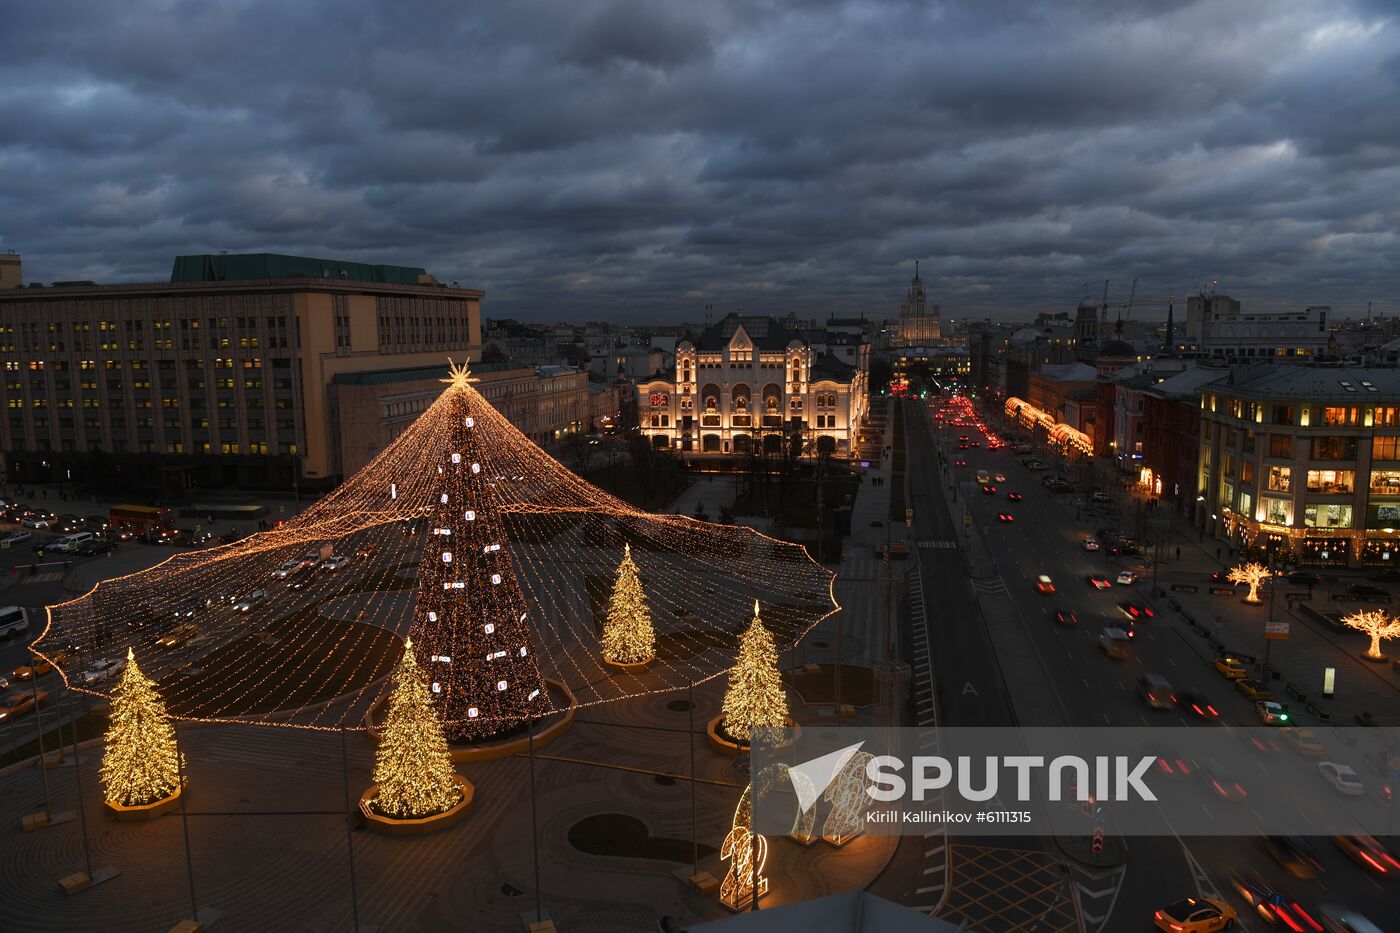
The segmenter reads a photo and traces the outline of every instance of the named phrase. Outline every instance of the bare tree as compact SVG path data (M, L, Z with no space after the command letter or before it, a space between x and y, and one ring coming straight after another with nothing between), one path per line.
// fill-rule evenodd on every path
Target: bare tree
M1365 656L1379 661L1385 657L1381 650L1381 641L1400 637L1400 617L1390 617L1383 609L1357 611L1340 620L1345 626L1362 632L1370 636L1371 642Z
M1228 582L1248 584L1249 590L1244 601L1248 603L1259 603L1258 589L1262 582L1271 577L1272 573L1264 566L1256 562L1251 562L1232 569L1227 576Z

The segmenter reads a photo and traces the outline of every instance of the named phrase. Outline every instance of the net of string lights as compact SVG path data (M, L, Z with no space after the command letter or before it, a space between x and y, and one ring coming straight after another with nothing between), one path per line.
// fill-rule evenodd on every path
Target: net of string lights
M483 399L466 367L451 367L442 396L369 464L292 521L228 545L178 554L152 569L102 582L80 598L50 607L47 626L34 648L47 658L68 651L59 668L74 688L105 696L112 684L82 678L82 673L133 648L175 718L320 729L363 728L365 712L383 696L408 636L451 740L464 743L501 735L558 709L680 689L721 675L732 666L756 598L778 651L787 650L817 623L839 609L832 592L834 576L799 547L740 526L715 525L683 516L644 513L575 476L522 434ZM654 626L655 659L640 670L607 664L602 637L617 568L630 551Z

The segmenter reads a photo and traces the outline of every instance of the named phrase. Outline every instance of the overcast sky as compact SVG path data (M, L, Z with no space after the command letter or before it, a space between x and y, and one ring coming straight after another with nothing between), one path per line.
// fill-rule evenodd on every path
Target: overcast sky
M945 316L1005 317L1041 310L1073 310L1084 290L1122 300L1135 276L1143 316L1164 316L1167 294L1184 295L1211 281L1255 310L1331 303L1340 313L1400 313L1400 4L1378 0L979 0L969 3L724 2L249 0L46 0L7 5L0 36L0 247L23 253L27 279L165 280L177 253L274 251L424 266L440 279L486 290L486 315L552 319L677 320L733 310L894 314L917 260Z

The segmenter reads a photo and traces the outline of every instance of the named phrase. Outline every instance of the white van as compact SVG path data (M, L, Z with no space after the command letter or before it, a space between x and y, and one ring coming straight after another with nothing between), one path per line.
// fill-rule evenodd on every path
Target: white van
M0 638L7 638L20 635L29 629L29 622L26 609L18 606L7 606L0 609Z
M82 531L63 536L48 544L49 549L56 551L76 552L84 546L93 542L95 537L92 532Z

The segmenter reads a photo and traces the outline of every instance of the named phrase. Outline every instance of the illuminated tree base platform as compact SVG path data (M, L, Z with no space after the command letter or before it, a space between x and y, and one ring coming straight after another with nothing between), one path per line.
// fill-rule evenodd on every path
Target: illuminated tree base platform
M750 888L732 898L719 897L720 904L729 910L736 913L750 910L753 904L753 898L752 889ZM760 878L758 899L760 904L769 892L769 882L767 878Z
M710 720L707 725L707 737L712 747L722 754L733 757L741 753L747 754L750 748L749 743L738 741L729 737L722 729L724 716L720 715ZM785 728L790 729L791 733L787 740L779 744L775 748L785 748L795 743L801 734L801 727L789 718L785 723Z
M628 672L638 672L646 668L656 660L654 656L638 662L625 662L615 661L605 657L603 662L609 667Z
M171 796L143 805L127 806L110 801L104 801L104 806L108 814L116 820L124 822L133 822L151 820L170 812L176 808L180 802L181 790L177 789Z
M1365 652L1361 652L1358 656L1363 660L1373 664L1382 665L1389 663L1391 659L1387 655L1373 656Z
M559 711L537 721L533 742L536 749L562 735L572 727L577 703L576 697L566 684L546 678L545 683ZM529 734L523 732L501 739L469 745L449 745L449 753L454 763L466 763L488 761L527 753L530 742ZM384 701L380 700L373 705L365 717L368 734L372 742L379 744Z
M821 836L821 840L825 843L836 848L840 848L851 842L863 834L863 829L855 832L842 834L825 834Z
M452 775L462 796L457 804L442 813L415 819L396 819L376 812L370 803L378 794L378 785L371 786L360 798L359 807L366 820L367 827L377 833L394 836L408 836L429 834L453 825L461 820L474 801L475 789L471 782L459 775Z

